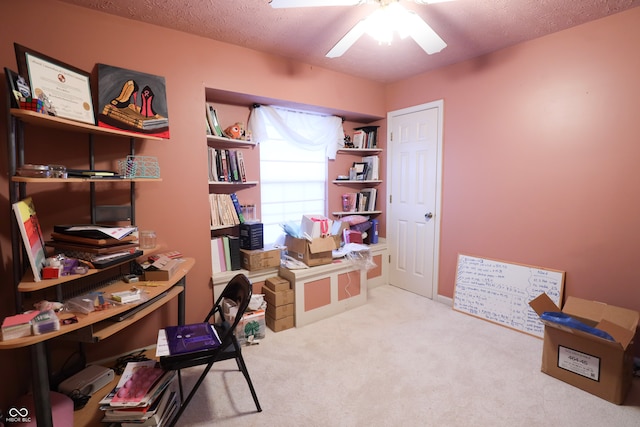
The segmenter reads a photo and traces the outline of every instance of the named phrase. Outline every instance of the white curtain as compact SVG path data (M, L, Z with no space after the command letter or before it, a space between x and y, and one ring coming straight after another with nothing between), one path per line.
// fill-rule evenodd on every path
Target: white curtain
M338 147L343 144L344 134L341 117L328 116L311 113L296 111L270 106L261 105L253 108L248 123L248 128L252 134L252 140L259 142L268 139L284 139L306 150L324 150L329 159L335 159Z

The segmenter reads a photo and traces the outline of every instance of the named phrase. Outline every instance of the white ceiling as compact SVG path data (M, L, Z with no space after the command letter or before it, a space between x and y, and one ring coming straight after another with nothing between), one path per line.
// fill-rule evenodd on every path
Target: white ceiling
M509 46L639 6L640 0L458 0L422 6L408 0L400 0L405 7L415 11L444 39L448 46L440 53L428 55L410 38L402 40L396 38L391 46L378 45L371 37L364 35L342 57L329 59L324 56L344 34L361 19L369 15L377 6L371 4L343 7L273 9L267 0L59 0L65 2L132 19L270 53L336 71L385 83L396 81L440 67L472 58Z

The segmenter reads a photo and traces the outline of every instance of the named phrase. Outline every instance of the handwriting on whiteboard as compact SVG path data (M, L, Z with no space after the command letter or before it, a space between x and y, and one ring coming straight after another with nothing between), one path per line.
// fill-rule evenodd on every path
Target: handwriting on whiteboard
M539 337L543 336L543 325L538 316L527 303L544 292L559 306L562 295L564 283L564 272L536 267L510 263L465 255L459 255L458 262L454 295L454 309L483 319Z

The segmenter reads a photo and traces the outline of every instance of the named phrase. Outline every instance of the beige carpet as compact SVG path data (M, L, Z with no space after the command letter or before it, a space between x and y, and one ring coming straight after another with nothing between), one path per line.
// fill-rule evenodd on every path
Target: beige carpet
M244 348L243 352L263 409L257 414L246 383L232 360L216 364L180 421L180 426L380 426L532 426L557 427L586 426L640 426L640 379L634 379L633 387L623 407L610 403L540 372L542 340L452 310L449 306L420 297L391 286L383 286L370 291L366 305L304 327L275 333L268 330L266 338L258 345ZM185 370L187 383L195 378L198 373Z

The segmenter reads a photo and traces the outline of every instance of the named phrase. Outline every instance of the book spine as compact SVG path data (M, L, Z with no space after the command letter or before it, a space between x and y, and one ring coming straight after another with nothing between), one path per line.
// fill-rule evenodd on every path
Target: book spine
M238 167L237 160L237 151L235 150L229 150L229 154L230 174L230 181L235 182L239 182L240 180Z
M241 204L240 206L239 200L236 194L237 193L231 193L230 196L234 206L236 212L240 223L244 223L245 219L242 213Z
M238 151L237 154L238 166L239 170L240 178L242 182L246 182L246 169L244 161L244 157L242 151Z

